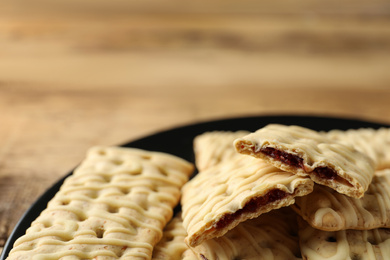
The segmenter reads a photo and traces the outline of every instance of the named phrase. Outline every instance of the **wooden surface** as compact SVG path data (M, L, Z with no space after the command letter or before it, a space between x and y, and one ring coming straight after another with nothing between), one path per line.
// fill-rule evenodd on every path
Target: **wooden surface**
M222 118L252 115L318 115L354 118L390 124L390 4L385 1L288 1L276 3L272 1L177 1L80 1L16 0L0 2L0 249L25 210L48 188L83 159L86 149L94 145L111 145L120 144L165 129L185 124Z

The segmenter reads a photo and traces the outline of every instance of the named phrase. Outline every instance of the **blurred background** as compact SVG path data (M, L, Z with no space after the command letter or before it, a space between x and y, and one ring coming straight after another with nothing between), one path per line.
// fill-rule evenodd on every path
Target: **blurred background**
M390 2L381 0L311 1L307 0L287 1L208 0L204 1L144 0L140 1L124 0L107 1L99 0L5 0L0 3L0 250L20 216L45 190L83 159L86 149L94 145L117 145L162 130L186 124L223 118L253 115L315 115L354 118L390 124Z

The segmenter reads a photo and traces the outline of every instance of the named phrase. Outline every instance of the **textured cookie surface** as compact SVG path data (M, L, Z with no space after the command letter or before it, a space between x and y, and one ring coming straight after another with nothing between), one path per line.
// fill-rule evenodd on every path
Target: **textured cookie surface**
M338 193L333 190L323 186L315 185L314 190L311 194L296 199L296 203L293 207L308 223L317 229L329 231L334 231L348 229L357 229L361 230L385 227L390 228L390 169L378 171L363 198L358 199L349 197Z
M264 127L253 133L241 138L236 139L234 143L236 149L239 153L251 155L255 157L261 158L281 169L303 176L309 176L315 182L330 187L338 192L357 198L361 198L371 182L375 169L374 161L366 155L358 151L352 147L330 139L318 132L299 126L288 126L275 124L271 124Z
M313 228L304 221L300 220L299 240L300 240L301 251L303 259L308 260L321 260L338 259L363 260L390 259L390 229L356 230L330 231L321 231Z
M388 168L390 168L390 128L382 128L378 129L366 128L362 128L358 129L352 129L344 131L340 130L333 130L323 133L329 138L340 142L345 144L354 146L354 148L372 158L375 164L377 170Z
M163 237L159 242L154 249L152 260L194 260L198 259L191 249L190 250L184 241L186 236L186 232L183 226L181 215L180 211L168 224L164 230Z
M208 240L193 249L196 254L202 259L207 260L227 260L236 259L267 260L271 259L276 260L296 260L301 259L300 251L297 234L298 229L296 221L296 216L292 210L286 207L263 214L257 218L246 221L240 224L221 237Z
M110 147L94 147L88 153L86 158L71 176L67 178L53 199L49 202L47 207L33 223L24 236L18 239L10 253L8 259L105 259L150 259L154 245L162 238L162 230L173 214L173 207L178 203L180 196L180 189L194 169L190 163L171 155L128 148Z
M246 135L251 133L243 130L234 132L230 131L220 131L206 132L202 134L197 136L194 140L195 163L199 172L204 170L220 163L224 161L229 160L239 155L235 150L233 145L233 141L238 138Z
M183 223L188 234L186 241L190 246L194 246L198 245L205 240L221 236L241 222L256 217L265 212L285 206L289 206L293 203L296 196L302 196L311 192L313 188L313 183L309 178L300 176L290 173L281 171L273 166L253 157L242 155L230 161L219 164L199 173L183 187L182 196Z

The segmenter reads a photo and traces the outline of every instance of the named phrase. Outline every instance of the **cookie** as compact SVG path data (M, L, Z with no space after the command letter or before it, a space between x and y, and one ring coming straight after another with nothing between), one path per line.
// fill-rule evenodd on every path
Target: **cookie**
M40 215L27 230L26 234L17 239L7 259L123 259L151 259L153 248L162 237L162 230L173 214L173 209L180 199L180 189L192 173L194 168L192 164L172 155L129 148L109 147L95 147L90 149L86 158L71 176L67 178L57 193Z
M299 241L301 249L301 253L304 260L317 260L340 259L363 260L390 259L390 229L356 230L328 231L316 230L300 218L299 223L300 228L299 232Z
M249 132L243 130L234 132L232 131L218 131L206 132L202 134L195 137L194 142L195 164L198 170L198 171L202 171L213 166L218 164L224 161L232 159L238 155L233 146L233 141L238 138L249 134Z
M163 233L163 237L154 249L153 254L152 260L196 260L198 259L191 249L190 250L184 241L184 239L186 236L186 232L183 226L181 215L180 211L168 224L165 228Z
M301 176L308 176L316 183L330 187L338 192L351 197L359 198L363 196L369 185L374 175L375 165L371 158L350 146L331 140L324 135L316 131L306 128L298 126L289 126L274 124L270 124L259 130L244 137L236 139L234 143L236 149L239 153L253 156L264 160L283 170L291 172Z
M257 218L252 219L241 223L221 237L208 240L196 247L192 249L199 257L199 259L208 260L222 260L241 259L264 260L272 259L277 260L296 260L301 259L297 233L298 229L296 221L296 215L290 208L286 207L263 214Z
M284 172L265 162L249 156L239 156L236 158L217 165L199 173L183 187L181 201L183 213L183 223L188 235L185 241L189 246L193 247L200 244L204 241L215 237L219 237L223 235L245 220L257 217L263 213L279 208L293 204L296 196L303 196L309 194L313 188L313 183L309 178L296 175L288 172Z
M328 138L332 139L347 145L351 145L360 152L364 153L370 157L374 162L377 170L385 169L386 168L390 168L390 128L381 128L377 129L369 128L362 128L358 129L350 129L345 131L339 130L332 130L324 133Z
M315 185L313 192L307 196L296 198L296 202L293 208L312 226L317 229L328 231L335 231L347 229L353 229L364 230L385 227L390 228L390 168L377 172L363 198L358 199L349 197L339 193L327 187L319 185Z

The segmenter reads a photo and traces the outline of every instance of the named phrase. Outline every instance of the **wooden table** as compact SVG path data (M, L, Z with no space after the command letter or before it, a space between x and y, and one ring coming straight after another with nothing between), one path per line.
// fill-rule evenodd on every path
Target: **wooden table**
M272 1L160 1L78 1L21 0L0 2L0 249L23 212L48 188L83 159L86 150L92 145L117 145L168 128L196 122L230 117L254 115L315 115L354 118L390 124L390 6L387 1L288 1L276 3Z

